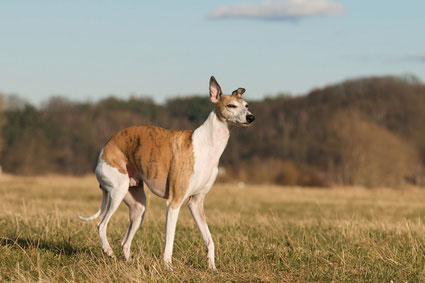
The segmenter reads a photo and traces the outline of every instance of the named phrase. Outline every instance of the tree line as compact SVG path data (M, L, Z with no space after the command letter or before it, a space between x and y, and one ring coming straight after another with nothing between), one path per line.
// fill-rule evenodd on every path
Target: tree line
M373 77L350 80L313 90L302 96L279 95L258 101L249 101L251 111L256 115L256 121L251 127L244 129L233 129L229 143L220 162L226 173L220 176L221 181L234 182L240 180L253 183L271 183L307 186L327 186L333 184L375 186L398 186L407 183L425 185L425 85L413 76L407 77ZM1 113L0 118L0 164L5 172L26 175L53 173L81 175L92 172L98 157L99 150L112 134L125 127L136 125L157 125L170 129L193 129L203 122L212 108L208 95L168 99L164 104L155 103L152 99L141 97L122 99L111 97L95 102L75 102L62 97L53 97L38 108L17 97L2 97L0 104Z

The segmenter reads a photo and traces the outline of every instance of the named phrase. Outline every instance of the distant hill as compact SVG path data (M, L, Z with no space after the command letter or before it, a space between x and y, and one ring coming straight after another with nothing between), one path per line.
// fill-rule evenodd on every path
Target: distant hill
M372 77L351 80L314 90L303 96L280 96L250 102L250 108L257 117L254 125L246 129L234 129L221 163L228 173L220 178L225 181L269 182L293 185L327 185L334 184L380 186L397 186L406 183L424 184L425 144L425 85L413 77ZM6 109L3 114L5 121L1 134L3 147L0 160L4 171L21 174L40 174L48 172L71 174L84 174L92 171L100 148L115 131L131 125L154 124L174 129L193 128L201 124L212 108L207 97L203 96L169 99L164 105L155 104L151 99L135 98L124 100L111 97L96 103L85 103L69 101L63 98L53 98L40 109L24 103L19 106Z
M379 77L352 80L315 90L304 96L292 97L285 96L268 99L251 105L257 116L256 125L247 131L238 132L229 149L235 159L223 158L232 164L241 162L237 158L249 161L249 167L256 167L257 160L274 160L274 166L264 165L269 168L280 168L277 163L290 168L289 174L295 174L293 168L306 172L311 172L316 182L321 180L325 183L359 184L373 186L402 184L407 178L410 182L423 183L423 165L425 161L425 85L413 78ZM281 169L274 173L269 169L263 170L279 179L287 179ZM298 178L297 182L312 182L308 179L303 181Z

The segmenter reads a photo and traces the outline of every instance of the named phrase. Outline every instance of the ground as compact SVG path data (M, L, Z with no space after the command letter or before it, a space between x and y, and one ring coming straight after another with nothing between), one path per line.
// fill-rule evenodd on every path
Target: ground
M100 207L101 193L94 176L76 177L51 176L43 177L19 177L0 175L0 281L96 282L194 281L209 282L231 281L246 282L261 281L284 282L371 282L417 282L425 280L425 222L425 191L417 188L392 189L336 188L325 189L248 185L242 188L236 185L215 185L207 197L205 206L209 226L216 244L216 258L217 272L207 270L204 244L187 208L182 208L177 227L173 258L174 270L169 272L162 263L162 255L165 221L165 201L148 193L147 210L143 225L134 238L132 249L132 261L125 262L119 245L128 224L128 208L123 204L111 220L108 231L108 237L117 257L112 259L102 254L96 228L97 221L81 222L76 215L90 216Z

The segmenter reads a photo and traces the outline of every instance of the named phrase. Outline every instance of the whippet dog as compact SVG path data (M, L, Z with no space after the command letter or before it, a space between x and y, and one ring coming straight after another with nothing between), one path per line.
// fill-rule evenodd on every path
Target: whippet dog
M248 109L248 104L241 98L246 89L239 88L230 95L223 95L220 86L212 75L209 86L210 100L214 105L214 109L203 124L193 131L187 130L173 131L153 126L136 126L127 128L113 135L103 148L100 153L95 173L103 194L103 198L99 211L89 218L78 217L82 220L87 221L95 219L103 212L107 203L105 214L97 226L103 250L109 257L114 255L106 236L107 224L123 199L129 210L130 224L121 244L124 256L127 261L130 257L130 246L135 233L143 221L146 204L146 197L144 191L143 182L147 185L152 192L160 197L167 199L165 241L163 258L167 266L171 267L174 237L179 211L185 200L198 227L207 248L208 267L215 270L214 251L214 244L206 220L204 209L204 200L206 195L211 188L217 176L219 160L225 148L229 138L231 128L235 126L248 126L254 121L255 117Z

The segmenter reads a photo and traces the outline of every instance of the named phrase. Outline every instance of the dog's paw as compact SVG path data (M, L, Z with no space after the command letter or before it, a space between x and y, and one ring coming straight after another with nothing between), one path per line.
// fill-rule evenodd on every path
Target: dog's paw
M116 257L115 256L113 251L112 248L104 248L103 251L106 255L112 258Z
M208 257L208 268L213 271L217 271L217 269L215 265L214 257Z
M124 247L122 248L124 256L124 257L127 262L130 260L130 248L126 247Z
M170 272L173 272L173 266L171 260L164 260L165 269Z
M215 265L216 264L213 264L209 263L208 266L209 269L213 271L217 271L217 269Z

